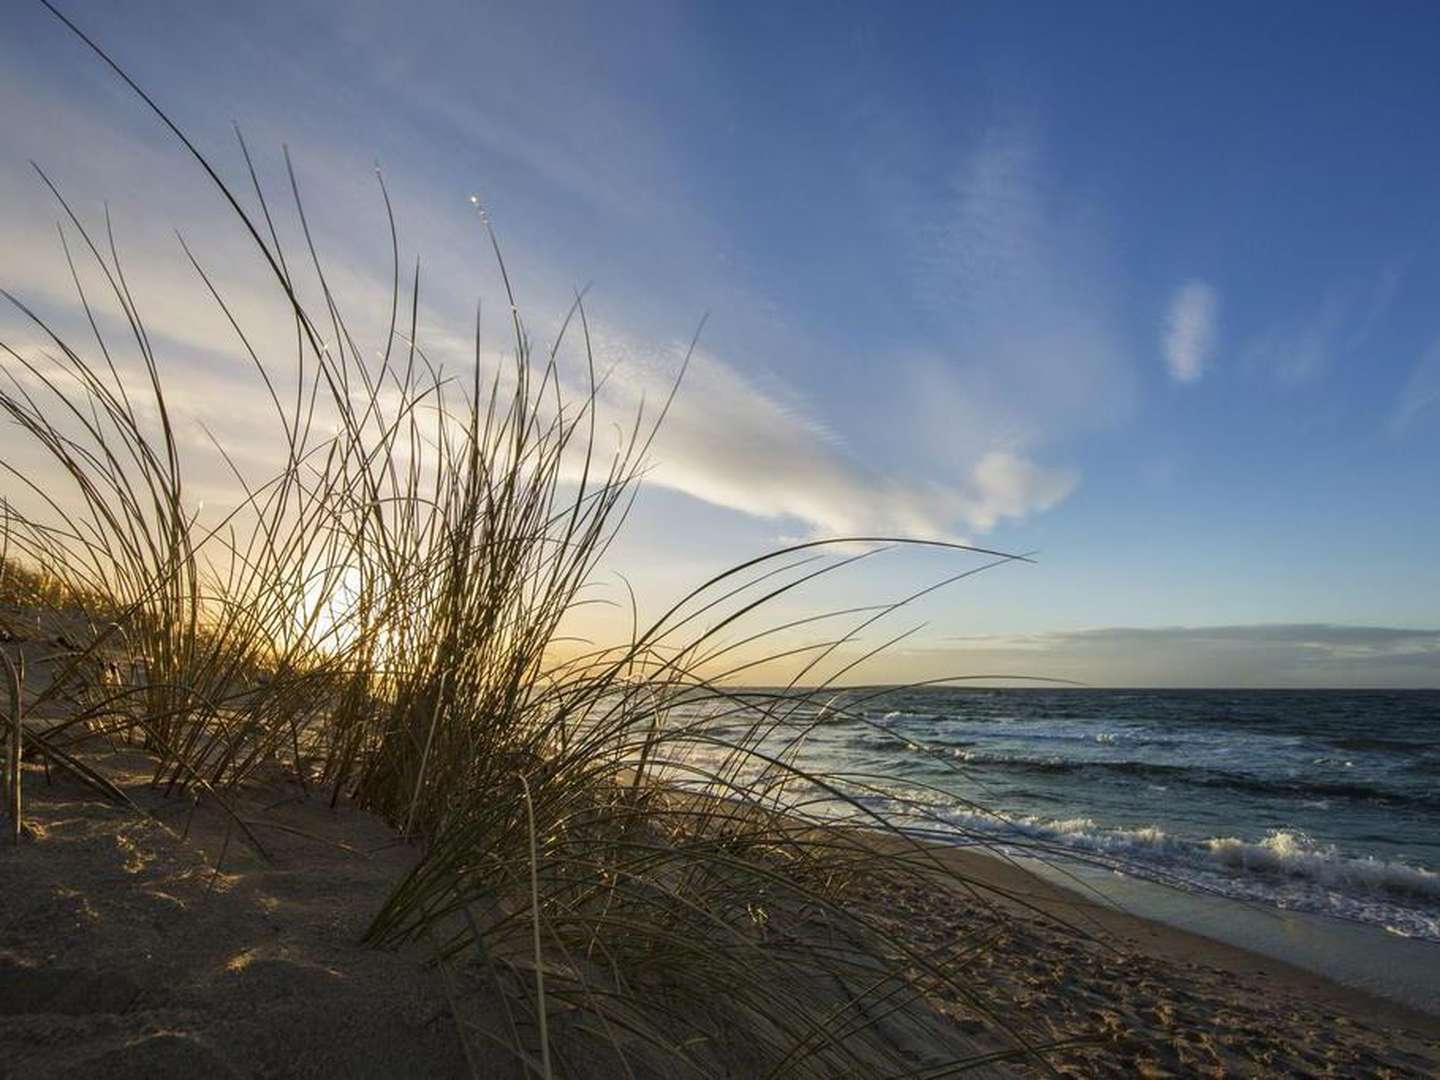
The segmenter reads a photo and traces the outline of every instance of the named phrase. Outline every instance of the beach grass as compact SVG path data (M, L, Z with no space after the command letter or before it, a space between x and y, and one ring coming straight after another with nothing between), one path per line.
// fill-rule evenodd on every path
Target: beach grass
M442 970L477 977L505 1015L499 1034L455 1002L456 1019L477 1076L497 1054L531 1075L564 1075L599 1059L617 1075L718 1075L740 1058L754 1075L947 1075L986 1060L930 1004L943 995L1010 1040L1005 1055L1045 1060L952 960L976 945L960 933L944 950L920 949L884 920L884 898L902 889L957 889L986 905L986 891L903 830L918 809L882 777L826 774L806 759L806 734L836 716L863 720L864 693L830 688L854 666L843 650L908 601L767 624L776 601L886 545L923 543L909 538L837 537L792 544L716 573L651 622L598 647L565 641L565 628L626 518L668 403L638 409L613 446L598 434L601 393L584 300L578 297L550 349L531 342L488 221L509 312L507 363L488 369L477 324L473 364L458 376L431 362L422 341L420 268L403 273L395 217L379 180L392 248L392 288L384 340L360 345L312 239L293 169L287 203L304 230L299 251L282 245L273 202L241 140L242 183L233 186L119 67L115 69L186 146L241 222L273 278L274 316L292 330L294 355L270 357L226 303L224 286L185 248L271 404L274 469L258 477L215 443L230 472L235 504L205 514L188 493L193 442L168 400L165 350L149 334L109 221L92 227L42 172L61 208L64 251L93 342L82 342L7 291L39 346L6 345L1 405L13 432L50 461L45 481L6 461L3 599L58 628L43 674L12 671L6 805L19 837L21 756L70 772L108 798L122 797L86 751L139 744L151 756L155 788L230 812L238 839L264 854L265 843L230 803L261 770L280 764L318 800L350 803L382 817L415 848L415 861L371 920L364 942L380 949L419 941ZM790 685L764 692L735 689L757 663L790 662ZM937 587L1013 556L931 541L970 561ZM767 644L800 626L842 628L778 653ZM578 387L559 368L562 340L586 359ZM103 330L96 289L127 328L119 338Z

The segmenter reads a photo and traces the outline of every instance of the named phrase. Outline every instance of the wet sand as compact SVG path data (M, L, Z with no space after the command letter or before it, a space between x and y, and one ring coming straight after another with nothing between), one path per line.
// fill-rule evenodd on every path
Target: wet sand
M954 894L912 892L893 898L896 922L909 923L920 942L941 944L959 926L989 925L994 937L972 958L975 974L1008 998L1024 1032L1037 1041L1099 1035L1099 1043L1051 1058L1063 1074L1079 1076L1440 1076L1440 1017L1326 978L1304 968L1124 911L1101 898L1058 886L988 852L946 847L939 856L963 876L988 886L986 897L999 897L996 913Z

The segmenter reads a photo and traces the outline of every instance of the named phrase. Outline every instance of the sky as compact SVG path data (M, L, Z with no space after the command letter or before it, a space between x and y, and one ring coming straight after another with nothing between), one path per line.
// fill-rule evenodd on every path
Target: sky
M424 261L424 325L438 346L465 341L477 295L500 307L494 261L469 199L479 197L501 240L525 319L539 340L554 336L575 289L587 286L597 348L622 406L661 395L703 316L709 318L630 523L607 563L655 607L722 567L792 540L857 533L952 538L1035 557L966 579L897 613L908 638L864 669L867 682L971 674L1051 675L1101 685L1440 686L1440 141L1440 8L1390 4L1383 19L1361 4L477 4L264 0L251 4L74 1L64 6L234 180L244 176L231 125L239 122L268 182L280 184L288 145L331 272L358 307L385 308L389 240L373 174L379 163L395 203L405 257ZM0 284L63 322L79 314L54 227L62 211L29 164L36 161L92 223L106 202L186 422L209 425L244 459L264 459L263 405L176 240L178 229L255 321L275 310L273 288L214 189L130 92L36 2L0 9ZM868 560L775 613L892 598L965 567L952 554L896 551ZM21 348L29 331L7 311L0 332ZM5 460L30 460L10 429L0 433Z

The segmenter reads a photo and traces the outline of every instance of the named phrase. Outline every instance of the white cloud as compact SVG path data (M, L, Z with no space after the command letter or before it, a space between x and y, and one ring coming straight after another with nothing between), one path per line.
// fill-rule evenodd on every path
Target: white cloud
M989 449L944 483L891 473L867 463L803 407L779 391L766 392L718 357L702 350L696 354L658 439L649 481L715 504L760 517L799 521L819 535L893 534L933 538L957 538L959 529L985 533L1005 518L1018 519L1053 506L1071 492L1078 478L1071 470L1040 465L1016 450ZM642 401L657 403L667 394L679 348L670 350L669 358L612 338L598 350L610 371L605 405L618 421Z
M897 100L877 104L863 140L876 150L864 162L867 186L900 269L907 302L915 304L924 339L902 343L872 366L883 378L867 393L851 422L864 427L867 452L897 464L915 492L915 476L930 480L928 505L948 508L952 520L978 532L1055 506L1076 487L1076 470L1039 464L1070 437L1122 421L1133 409L1135 382L1116 271L1102 211L1073 188L1057 182L1037 119L1021 110L1000 109L943 168L935 168L936 136L926 120Z
M1029 513L1047 510L1068 496L1079 481L1076 470L1040 466L1010 451L991 451L983 456L972 471L966 516L977 529L988 530L1002 517L1022 517Z
M1075 212L1066 212L1027 131L1001 126L958 163L946 186L942 218L909 235L917 286L951 338L898 380L882 364L853 375L864 417L838 415L821 387L814 400L801 401L777 378L761 378L736 347L699 356L657 444L649 481L755 517L801 523L815 533L885 533L954 538L1053 507L1079 482L1075 471L1042 464L1043 444L1127 399L1127 379L1101 257ZM89 218L103 194L129 192L117 214L128 275L160 350L176 408L215 431L230 451L263 467L269 406L223 318L187 265L167 228L180 223L267 361L294 349L282 298L210 189L140 111L130 123L107 125L92 101L19 83L55 122L27 130L24 146L0 157L0 199L25 210L0 221L3 276L77 332L71 286L46 221L56 208L22 161L22 154L44 160ZM296 161L330 279L365 348L379 347L388 306L388 253L332 224L370 221L376 209L371 178L339 147L306 139ZM421 335L450 372L468 363L465 328L472 286L494 299L496 288L474 264L480 240L454 242L464 197L403 166L388 174L407 248L415 244L427 258ZM613 211L613 191L631 191L630 204L650 214L660 205L681 249L706 248L716 232L698 210L659 197L634 198L633 173L665 175L664 142L642 127L643 167L633 167L634 130L622 131L626 154L515 137L496 109L469 119L482 127L465 134L575 200ZM609 338L615 370L605 408L618 421L643 398L653 405L665 397L677 350L636 347L655 338L655 317L635 305L599 303L594 310L614 317ZM572 268L545 247L530 245L515 241L522 308L538 330L564 302ZM277 157L265 138L286 119L262 112L247 124L267 184L276 181ZM188 183L162 197L147 178L176 172ZM632 121L611 101L597 123L607 132ZM281 205L281 232L294 240L290 209ZM747 295L739 285L728 310L745 310ZM98 293L91 298L113 318L115 305ZM235 165L233 150L216 152L222 168ZM130 118L130 103L121 94L117 115Z
M1053 506L1075 486L1074 473L1038 464L1018 449L993 447L953 459L957 469L942 481L876 468L780 384L764 388L716 354L699 350L655 444L647 481L752 516L800 523L815 535L878 534L955 539ZM207 502L223 503L225 479L200 425L219 436L228 453L261 477L273 466L275 419L260 381L176 245L144 240L123 253L165 376L168 402L196 464L206 461L196 478ZM684 347L650 348L622 324L594 324L598 365L609 372L600 418L627 430L642 400L652 413L667 396ZM235 275L236 267L256 260L230 252L219 285L281 386L293 377L293 344L283 296L249 274ZM71 286L61 273L34 274L36 266L55 270L54 242L40 236L24 247L33 273L25 284L83 352L88 348ZM332 258L326 271L346 311L386 312L385 286L358 267ZM422 310L421 345L451 371L471 364L468 342L444 328L453 324L439 312ZM0 338L23 352L40 343L26 321L11 311L0 316ZM112 345L125 336L114 301L99 288L89 293ZM355 327L362 349L382 346L383 323L364 316ZM130 350L123 348L122 373L132 377ZM481 361L493 365L498 357L488 348ZM186 297L188 302L154 303L164 297ZM574 383L572 401L583 393Z
M1212 356L1216 337L1219 300L1215 288L1201 281L1192 281L1177 289L1171 300L1166 321L1164 347L1167 370L1176 382L1194 382L1202 376Z

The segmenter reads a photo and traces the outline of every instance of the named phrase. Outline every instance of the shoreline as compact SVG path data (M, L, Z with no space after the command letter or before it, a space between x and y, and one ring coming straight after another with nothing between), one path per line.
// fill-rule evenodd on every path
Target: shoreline
M1440 1019L1440 943L1393 933L1372 924L1305 911L1292 911L1264 903L1166 886L1116 871L1081 866L1074 875L1137 918L1237 950L1264 961L1325 979L1351 993L1363 993L1429 1017ZM1043 864L1031 868L1042 877L1058 878L1056 871ZM1059 888L1068 888L1065 881L1054 881Z
M246 817L265 834L273 862L228 841L228 821L216 807L158 796L137 754L113 757L107 774L168 824L133 816L62 779L48 787L34 765L26 768L29 841L0 851L0 872L14 882L10 920L0 923L0 1058L37 1076L190 1076L198 1069L220 1075L466 1075L451 1013L453 1002L425 947L385 952L360 945L362 929L414 856L379 819L345 806L334 810L285 781L244 793ZM986 1005L1034 1045L1066 1044L1046 1055L1060 1075L1079 1077L1192 1075L1432 1075L1440 1072L1440 1018L1258 953L1162 923L1050 881L996 851L921 841L955 883L912 884L855 899L870 917L884 921L915 950L949 957L955 972L983 987ZM980 1053L1012 1048L965 1002L941 996L929 1005ZM1034 1062L1008 1060L977 1075L1035 1076ZM977 883L993 903L976 903L963 882ZM510 1063L498 1056L485 1064L505 1076ZM880 845L901 840L868 833Z
M1301 962L1293 948L1298 935L1286 932L1301 924L1321 934L1354 934L1416 953L1433 952L1426 970L1440 973L1440 946L1399 937L1371 927L1348 924L1320 916L1280 911L1225 897L1214 897L1169 888L1108 870L1076 873L1075 866L1064 867L1101 895L1084 892L1055 869L1054 860L1007 856L979 845L940 845L941 859L969 877L993 884L1052 916L1071 922L1160 958L1184 962L1200 961L1248 978L1260 976L1355 1015L1416 1028L1440 1039L1440 975L1434 975L1424 1005ZM1273 952L1253 927L1267 922L1273 924ZM1223 930L1216 915L1196 919L1195 908L1207 907L1230 920ZM1149 909L1157 893L1171 902L1163 914ZM1292 945L1291 955L1277 955L1282 944Z
M938 947L955 939L957 927L979 928L987 943L972 969L1030 1038L1055 1044L1088 1037L1095 1045L1055 1051L1051 1061L1061 1076L1152 1077L1183 1075L1335 1075L1440 1076L1440 1016L1270 956L1117 907L1114 900L1067 888L994 850L927 844L944 868L980 885L996 914L986 914L962 894L889 897L896 922L911 925L918 944Z

